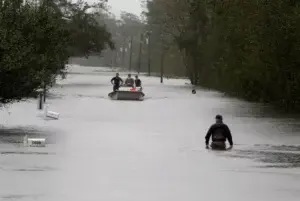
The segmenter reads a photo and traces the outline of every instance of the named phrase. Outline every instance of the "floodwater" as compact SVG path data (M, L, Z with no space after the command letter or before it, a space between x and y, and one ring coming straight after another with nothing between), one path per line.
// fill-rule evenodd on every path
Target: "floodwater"
M257 104L252 104L226 97L217 92L200 89L193 95L187 80L165 80L164 84L159 84L159 78L141 76L147 98L142 102L120 101L110 101L107 96L112 88L109 82L114 73L101 68L92 68L73 66L66 80L58 80L57 85L52 89L47 101L50 110L60 113L60 120L44 120L42 111L37 110L37 99L11 105L1 111L0 122L0 200L39 201L195 201L203 200L244 201L300 201L300 147L299 118L276 113L270 108ZM235 145L233 150L227 152L207 151L204 146L204 136L217 113L223 114L225 121L231 128ZM46 147L24 147L22 143L24 134L30 136L46 137L48 143Z

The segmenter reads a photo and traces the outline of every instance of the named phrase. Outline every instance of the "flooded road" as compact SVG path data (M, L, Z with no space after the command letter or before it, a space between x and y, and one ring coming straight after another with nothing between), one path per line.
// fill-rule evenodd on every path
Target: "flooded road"
M107 96L112 88L109 82L114 73L104 71L98 68L73 67L66 80L59 80L53 89L47 102L50 110L61 113L60 120L43 120L43 112L37 110L37 100L31 100L14 104L1 111L0 128L0 200L40 201L188 201L210 200L237 201L275 201L279 200L298 201L300 197L300 131L299 118L289 116L284 117L261 105L247 103L234 99L225 97L220 93L199 89L194 96L186 80L165 80L164 84L159 84L159 78L150 78L141 76L147 98L143 102L111 101ZM235 145L233 150L226 152L213 152L204 148L204 137L208 128L212 124L217 113L222 114L225 121L231 128ZM24 147L22 143L24 134L31 136L45 137L49 144L44 148Z

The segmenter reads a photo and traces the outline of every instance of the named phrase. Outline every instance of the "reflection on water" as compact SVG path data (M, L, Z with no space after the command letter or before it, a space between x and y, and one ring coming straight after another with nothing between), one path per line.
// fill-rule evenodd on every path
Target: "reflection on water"
M90 95L79 94L75 94L77 95L74 95L74 97L85 98L89 98L104 99L108 99L108 95L107 97L105 96Z
M1 167L0 165L0 169L1 171L5 171L22 172L41 172L56 171L59 169L57 168L45 166L39 166L27 167L19 168L15 168Z
M107 84L95 83L67 83L65 84L56 84L55 87L72 88L85 88L90 89L88 88L94 87L98 88L103 87L107 88Z
M26 151L0 151L0 154L3 155L54 155L57 153L45 152L28 151L24 152Z
M283 146L275 145L255 145L251 148L243 149L236 149L233 151L226 153L224 153L224 156L238 158L242 158L254 160L263 163L263 165L257 167L272 168L300 168L300 146L293 146L281 145Z
M279 142L283 144L290 144L297 143L298 135L295 131L299 121L285 118L272 119L274 113L268 112L269 108L260 105L241 102L224 97L222 93L199 89L196 95L191 95L191 86L185 85L172 81L159 84L159 78L142 78L145 84L145 91L148 100L137 105L137 109L128 114L128 107L120 102L114 104L108 101L99 101L100 112L94 109L94 104L100 99L106 99L111 89L108 76L104 77L88 76L86 72L84 76L76 75L70 76L72 81L66 81L56 85L48 97L52 105L58 108L60 113L65 115L59 121L45 122L39 120L36 124L32 121L28 123L42 126L8 127L0 128L0 173L1 179L0 200L66 200L63 196L72 196L74 200L81 200L80 195L89 195L90 200L108 199L117 194L121 194L116 200L142 200L146 195L151 196L148 200L199 200L199 187L204 186L208 190L207 194L214 194L208 189L214 189L216 183L208 181L219 175L218 169L231 169L229 171L245 171L241 178L230 172L224 174L225 178L229 175L232 180L231 185L221 185L224 191L235 195L231 200L263 200L279 200L283 198L277 189L287 191L285 199L290 201L297 199L300 184L294 181L293 174L294 170L290 169L283 170L251 168L257 163L240 160L232 163L227 159L218 161L218 167L216 171L213 167L217 165L209 162L216 157L237 157L260 162L260 168L285 168L300 167L300 146L276 145L262 145ZM215 154L207 153L202 144L193 140L199 137L203 140L201 130L207 130L206 123L210 123L215 113L221 113L229 123L234 133L240 133L236 141L243 144L236 144L233 150ZM30 137L47 137L47 142L55 144L41 148L24 147L22 143L24 134ZM122 119L113 119L106 114L112 111L113 106L121 114L131 115L140 114L144 122L137 121L128 123ZM9 125L19 125L21 117L25 119L31 114L31 110L15 110L13 116L22 115L17 122ZM271 197L267 198L251 187L266 186L262 193ZM287 178L277 176L288 172L292 175ZM56 137L61 141L63 137L66 143L56 143ZM282 141L286 138L291 138L293 143ZM278 136L279 140L268 140L273 136ZM176 111L182 118L173 118ZM55 130L46 128L46 125L55 127ZM80 117L82 108L87 111ZM270 172L271 177L265 176L265 172ZM179 149L179 153L174 152L174 147ZM246 181L245 185L240 185L241 181ZM36 100L32 108L36 109ZM261 135L267 140L261 141ZM59 199L50 199L53 195ZM251 135L254 128L256 135ZM104 191L99 195L99 188ZM202 166L203 160L208 162ZM89 104L89 99L95 100ZM177 126L183 129L177 131ZM295 193L295 199L290 194ZM140 184L147 184L145 188ZM127 195L121 197L125 191ZM59 100L61 97L67 101ZM277 195L280 199L274 199ZM189 157L189 153L194 156Z
M270 150L277 151L300 151L300 144L299 146L285 145L262 145L256 144L258 145L254 145L254 146L259 148L261 150L267 150L272 151Z
M144 100L158 100L163 99L167 99L170 97L164 96L160 97L145 97Z
M49 171L53 171L57 170L56 168L48 167L30 167L32 168L28 168L12 169L11 171L27 172L38 172Z
M56 136L54 132L48 131L37 127L33 127L27 126L29 127L0 127L0 143L14 144L23 143L24 137L26 135L29 137L34 138L45 137L47 140L47 144L55 144L56 142Z
M42 195L4 195L6 196L1 196L1 198L0 196L1 200L13 201L17 200L30 199L36 200L42 197Z
M47 99L63 99L61 98L65 97L65 95L60 93L58 93L48 92L47 95Z

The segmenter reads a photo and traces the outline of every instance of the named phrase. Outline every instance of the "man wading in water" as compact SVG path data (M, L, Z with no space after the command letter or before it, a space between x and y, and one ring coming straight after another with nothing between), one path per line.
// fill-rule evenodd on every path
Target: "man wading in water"
M230 130L227 125L223 123L223 119L221 115L217 115L216 118L216 123L211 126L208 131L205 137L206 148L208 149L209 147L209 143L210 137L212 137L212 141L211 146L212 149L222 150L226 150L226 141L227 139L230 145L229 149L231 149L233 146L232 136Z

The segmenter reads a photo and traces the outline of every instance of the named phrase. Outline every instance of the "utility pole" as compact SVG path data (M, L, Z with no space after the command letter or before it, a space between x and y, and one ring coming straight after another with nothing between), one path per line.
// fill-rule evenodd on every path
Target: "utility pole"
M150 40L151 42L150 38L151 34L152 33L148 32L148 43L147 41L148 45L148 76L152 75L151 74L151 51Z
M126 41L125 36L123 40L122 54L122 66L124 69L125 65L125 59L124 61L125 57L125 48L126 50L125 45L125 39Z
M160 75L160 83L163 83L163 79L164 69L164 59L165 53L164 52L164 48L162 48L161 56L161 60L160 67L161 67L160 72L161 70Z
M117 66L117 64L118 50L116 49L114 50L112 50L111 61L111 68L113 68Z
M114 63L113 62L114 52L115 51L111 50L111 69L113 69Z
M115 51L114 64L116 68L118 66L118 62L119 58L118 60L119 56L119 53L117 48Z
M46 101L47 89L45 81L43 84L43 98L44 104Z
M129 71L131 72L132 58L132 46L133 40L133 36L131 36L130 43L130 52L129 65Z
M164 65L164 60L165 54L164 49L165 49L164 45L165 47L163 35L161 35L161 59L160 68L161 66L160 72L161 70L160 75L160 83L163 83Z
M139 49L138 62L138 66L137 71L138 69L138 75L140 73L141 65L141 61L142 49L143 35L142 33L140 36L140 40L139 43L140 41Z

